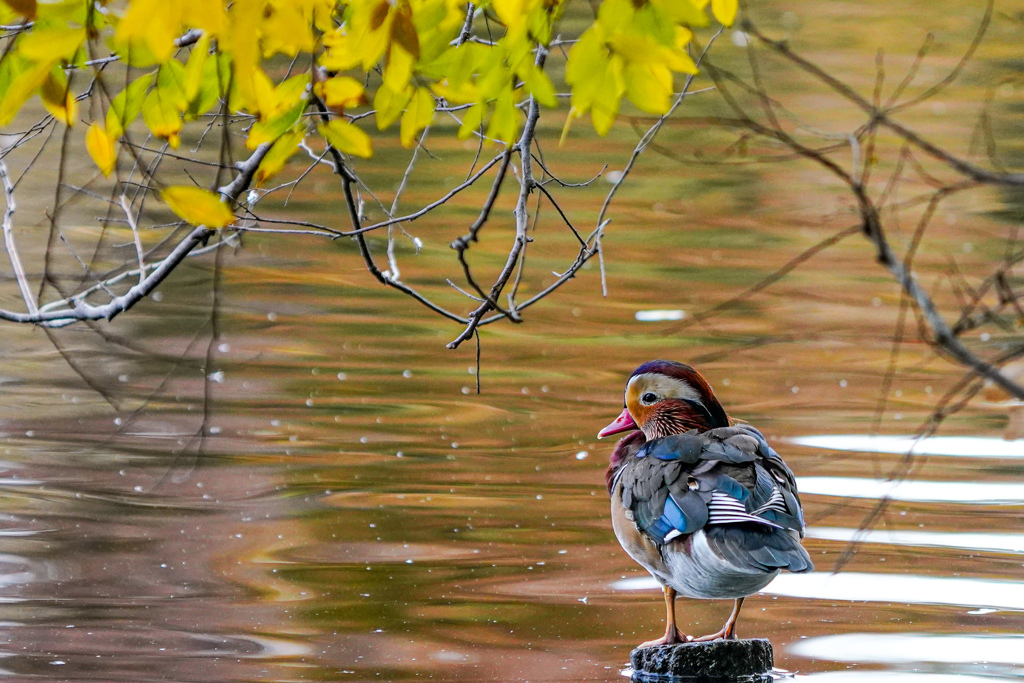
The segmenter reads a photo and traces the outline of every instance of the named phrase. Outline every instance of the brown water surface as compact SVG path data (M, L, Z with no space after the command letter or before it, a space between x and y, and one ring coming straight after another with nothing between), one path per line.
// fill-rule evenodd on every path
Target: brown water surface
M905 344L885 416L876 430L875 416L900 295L859 236L847 238L759 296L699 325L637 319L637 311L682 310L688 316L735 295L804 249L855 221L847 195L819 168L807 163L693 165L651 153L616 199L606 243L608 298L602 298L597 263L517 325L496 324L482 332L482 395L475 394L475 348L444 349L459 330L368 278L351 242L250 235L237 253L223 253L217 338L206 366L214 259L192 261L160 287L160 297L104 326L108 341L83 326L55 333L64 348L115 405L88 388L37 329L4 326L0 520L0 674L13 680L182 681L455 681L617 681L632 647L662 631L661 597L612 537L603 474L611 446L594 435L620 411L623 382L635 365L657 356L693 362L707 375L730 413L758 425L800 476L817 574L782 577L745 606L739 634L771 638L778 666L822 683L857 679L922 683L966 683L1024 674L1024 441L1003 442L1006 410L977 401L944 424L939 436L974 436L976 441L933 441L909 481L894 488L882 481L900 463L900 444L859 440L789 441L817 435L911 435L962 373L914 339ZM868 92L879 46L898 82L929 30L937 31L939 48L921 71L921 87L942 77L966 47L984 9L969 3L790 2L760 10L766 25ZM904 116L921 131L963 153L987 93L1021 62L1019 10L1001 2L989 37L956 87ZM968 273L1000 258L1020 198L980 189L942 205L917 267L932 284L952 255ZM449 242L464 231L481 197L466 195L441 214L408 226L425 243L421 254L402 241L403 276L461 311L470 306L436 274L451 265ZM553 168L573 181L622 166L637 138L627 120L606 140L591 139L580 122L566 147L556 148L562 115L551 115L541 137ZM443 194L474 154L437 130L429 159L402 202L412 208ZM858 119L849 106L778 66L767 74L813 124L842 132ZM549 209L542 216L523 291L538 291L572 260L575 241ZM337 225L342 196L327 172L300 185L288 208L267 199L274 212ZM511 236L511 195L503 195L487 240L473 250L481 272L498 264ZM996 136L1007 154L1020 153L1021 86L993 103ZM406 153L383 139L364 176L393 189L404 168ZM694 632L715 631L728 613L727 603L679 601L680 621ZM828 574L865 517L884 494L893 501L838 576ZM573 219L591 227L608 183L563 195ZM683 154L725 138L677 124L658 140ZM994 330L969 340L982 354L993 354L1016 335ZM725 33L719 60L743 63L739 37ZM22 210L26 226L38 218L50 195L41 193ZM717 100L694 98L694 116L722 112ZM935 287L943 306L955 301L947 288ZM96 225L83 208L82 235ZM13 288L2 305L18 306Z

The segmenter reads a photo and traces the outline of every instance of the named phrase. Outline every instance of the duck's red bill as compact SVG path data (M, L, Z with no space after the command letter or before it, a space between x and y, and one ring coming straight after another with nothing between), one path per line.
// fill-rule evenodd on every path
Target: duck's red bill
M602 438L623 432L638 429L638 427L626 407L621 413L615 420L600 431L597 435L598 438Z

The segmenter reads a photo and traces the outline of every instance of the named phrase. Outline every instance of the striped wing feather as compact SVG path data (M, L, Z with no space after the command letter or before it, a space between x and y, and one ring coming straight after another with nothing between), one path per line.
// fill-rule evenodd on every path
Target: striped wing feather
M794 476L789 468L755 428L742 424L699 433L695 430L651 441L643 445L621 472L622 501L639 529L656 543L665 544L704 528L710 546L724 558L737 565L765 571L782 568L798 571L809 571L812 563L797 539L803 536L804 522Z

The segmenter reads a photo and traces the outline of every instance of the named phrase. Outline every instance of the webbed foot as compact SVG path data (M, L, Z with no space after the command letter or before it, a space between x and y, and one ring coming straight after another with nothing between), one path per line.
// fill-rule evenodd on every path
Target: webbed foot
M687 642L692 642L695 638L681 632L677 629L673 628L660 638L642 643L639 647L642 648L653 647L663 645L668 645Z

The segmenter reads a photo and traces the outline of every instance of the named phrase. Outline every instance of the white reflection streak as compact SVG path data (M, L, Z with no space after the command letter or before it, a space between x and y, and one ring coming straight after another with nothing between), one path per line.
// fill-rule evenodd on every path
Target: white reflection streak
M1024 504L1024 484L989 482L935 481L902 481L849 477L798 477L799 493L846 497L879 499L885 497L895 500L911 502L942 502L984 504Z
M847 572L836 574L825 572L813 572L806 574L781 574L761 592L763 594L812 599L863 602L881 602L899 604L928 604L1024 611L1024 583L996 580ZM613 590L653 590L661 587L652 576L619 580L611 584Z
M793 643L788 648L789 652L808 658L841 662L895 664L918 663L940 663L951 664L974 663L990 663L1024 665L1024 635L952 635L917 633L852 633L811 638Z
M793 676L796 682L817 683L995 683L999 681L1015 681L1019 683L1020 678L1004 678L985 676L901 672L879 671L852 671L835 671Z
M814 435L789 438L788 442L800 445L833 450L901 454L905 455L913 449L913 454L958 457L1004 458L1024 458L1024 440L1008 441L1000 438L965 436L939 436L920 439L910 436L886 435Z
M900 604L923 604L983 607L1011 610L1024 610L1024 583L997 580L939 577L916 575L897 575L845 572L838 574L823 572L813 572L809 574L781 574L761 592L781 596L834 600L882 602Z
M943 532L908 530L873 530L862 532L849 528L823 527L809 527L806 535L811 538L847 542L855 540L860 542L909 546L950 548L996 552L1024 553L1024 534Z
M637 321L649 322L664 321L672 321L683 320L685 317L685 311L676 309L657 309L653 310L640 310L635 313L635 317Z

